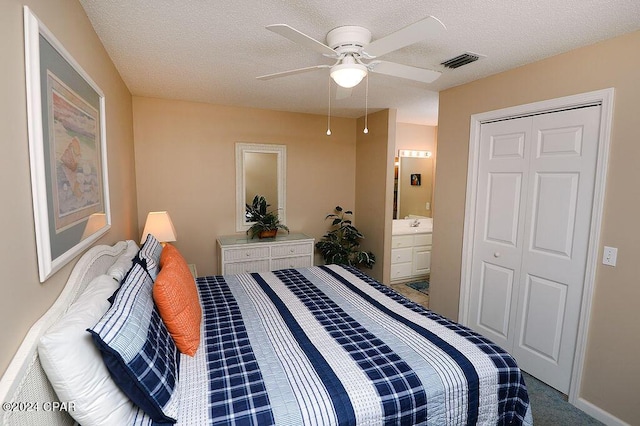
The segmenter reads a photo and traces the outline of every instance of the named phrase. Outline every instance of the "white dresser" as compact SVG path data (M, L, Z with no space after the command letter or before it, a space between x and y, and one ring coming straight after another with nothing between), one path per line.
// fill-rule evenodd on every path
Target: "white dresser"
M430 273L430 268L432 241L432 233L417 233L406 235L392 235L391 265L391 282L409 281L418 278L424 277Z
M222 275L249 272L261 272L281 269L313 266L314 250L314 239L304 234L288 234L280 232L276 238L260 239L256 238L252 239L247 236L239 235L222 236L217 239L218 253L218 273Z

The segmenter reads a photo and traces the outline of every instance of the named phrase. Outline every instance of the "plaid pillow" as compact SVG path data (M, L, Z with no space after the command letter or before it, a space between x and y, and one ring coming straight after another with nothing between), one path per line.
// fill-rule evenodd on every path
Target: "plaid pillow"
M103 359L113 379L126 395L156 422L176 422L178 396L176 390L179 367L179 353L174 342L161 319L152 299L153 280L141 265L136 263L131 269L116 296L112 306L96 325L88 330L92 335L94 342L102 354Z
M139 251L137 256L142 262L152 279L155 280L158 274L160 257L163 247L153 235L148 234L147 238Z

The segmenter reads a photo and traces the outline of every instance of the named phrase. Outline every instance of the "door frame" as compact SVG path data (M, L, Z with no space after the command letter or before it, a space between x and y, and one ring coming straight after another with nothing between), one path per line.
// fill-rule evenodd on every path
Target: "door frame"
M584 286L580 310L580 316L569 391L569 402L585 410L589 408L587 402L579 398L579 393L584 364L595 278L597 268L608 161L612 123L614 88L600 90L532 103L471 115L465 213L463 240L459 308L459 320L464 326L469 323L470 294L471 290L471 271L473 252L473 237L476 225L475 221L477 200L477 182L481 125L485 123L547 113L584 106L601 104L601 113L594 193Z

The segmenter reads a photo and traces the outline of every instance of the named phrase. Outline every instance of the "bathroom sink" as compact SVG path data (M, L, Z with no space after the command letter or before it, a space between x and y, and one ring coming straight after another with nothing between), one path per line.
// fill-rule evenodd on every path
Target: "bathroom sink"
M412 219L405 219L393 220L392 229L392 235L407 235L421 233L431 233L433 230L433 223L431 218L424 218L416 220ZM411 226L416 223L418 223L418 226Z

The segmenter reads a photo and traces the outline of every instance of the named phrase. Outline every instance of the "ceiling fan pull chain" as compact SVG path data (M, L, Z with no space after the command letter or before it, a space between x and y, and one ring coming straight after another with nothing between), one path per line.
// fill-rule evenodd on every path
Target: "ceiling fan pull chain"
M365 89L365 124L363 132L364 134L368 134L368 86L369 88L368 81L368 72L366 76Z
M326 135L329 136L331 135L330 125L331 109L331 78L329 75L328 84L328 113L327 130Z

